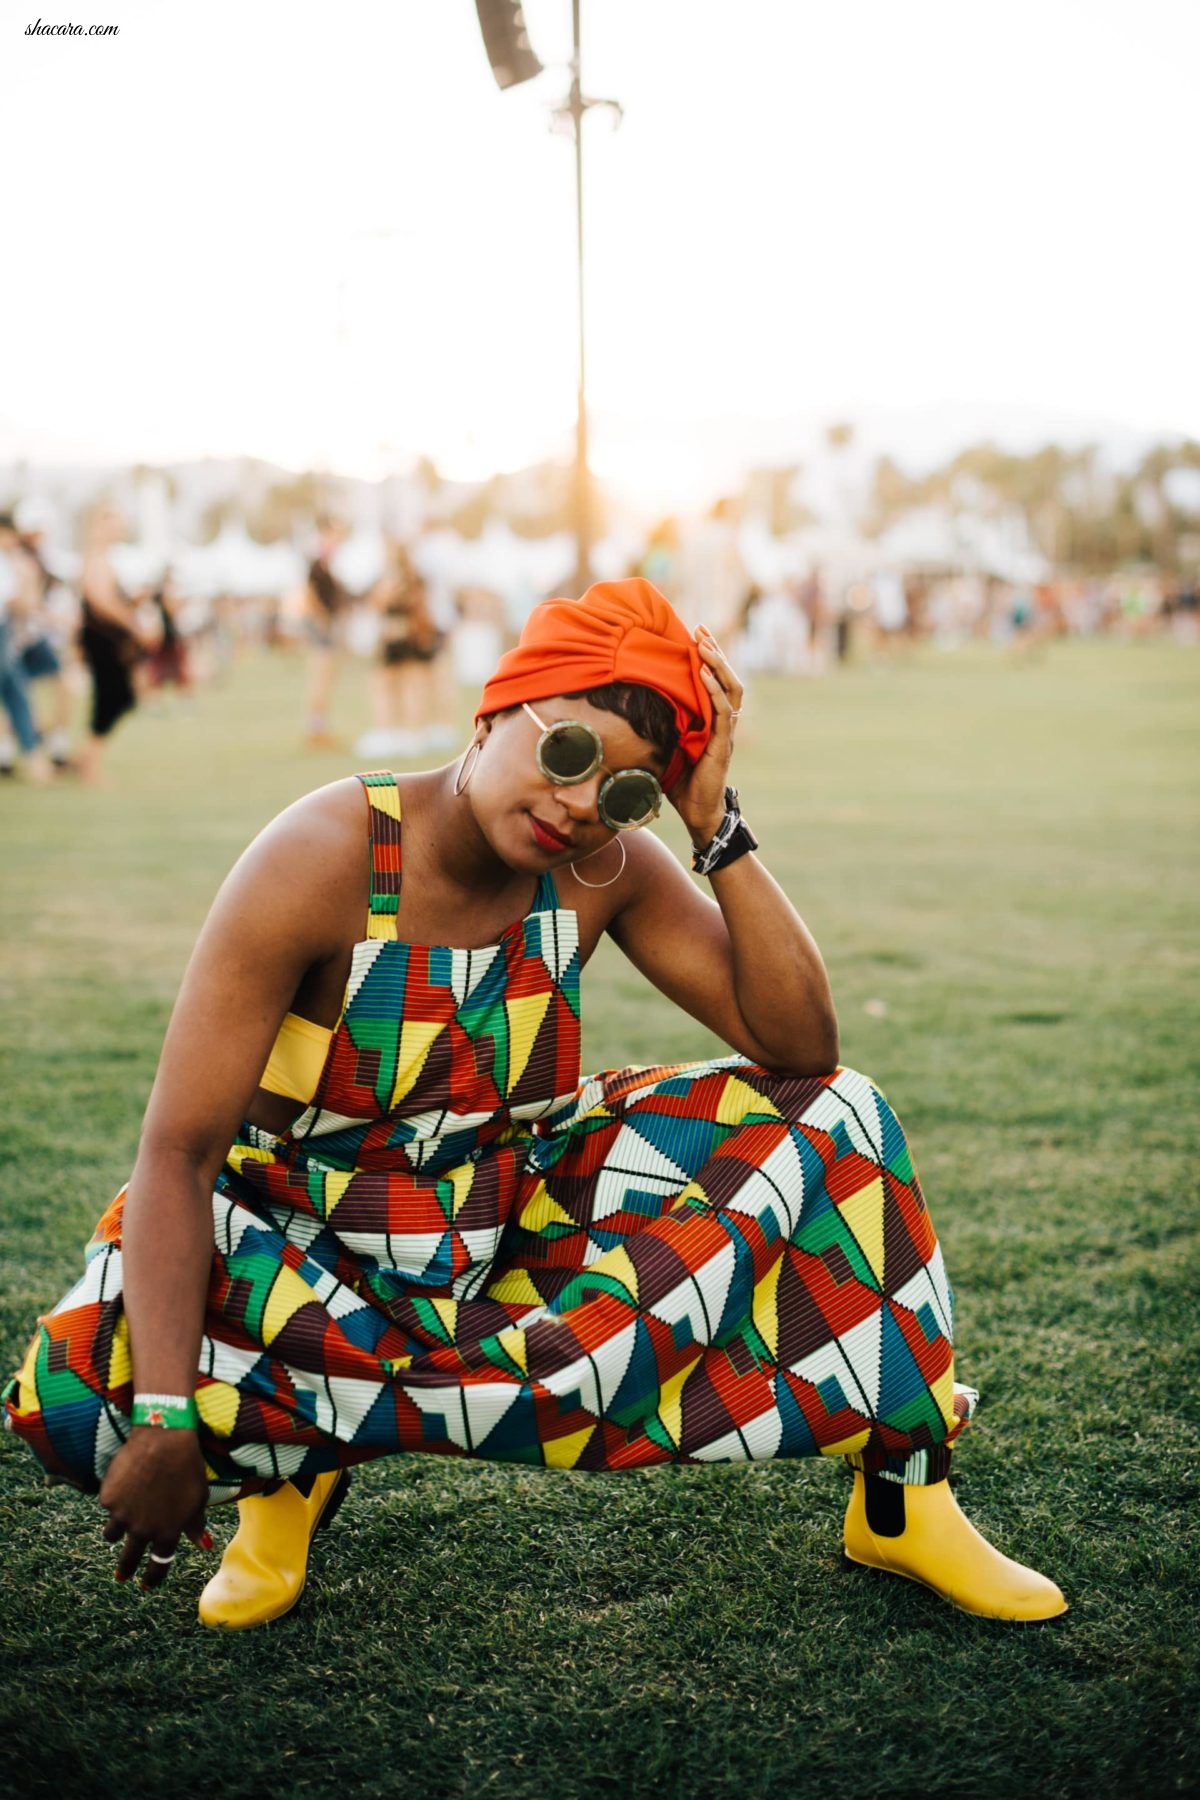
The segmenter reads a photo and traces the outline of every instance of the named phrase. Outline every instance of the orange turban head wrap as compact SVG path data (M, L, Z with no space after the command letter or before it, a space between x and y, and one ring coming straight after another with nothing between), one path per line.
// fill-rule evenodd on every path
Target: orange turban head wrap
M680 744L663 777L663 787L670 791L688 766L700 760L713 727L713 705L700 676L702 664L691 635L663 595L646 579L633 578L592 585L580 600L554 598L535 606L515 648L506 653L485 685L475 720L527 701L580 692L618 682L642 685L659 693L673 707Z

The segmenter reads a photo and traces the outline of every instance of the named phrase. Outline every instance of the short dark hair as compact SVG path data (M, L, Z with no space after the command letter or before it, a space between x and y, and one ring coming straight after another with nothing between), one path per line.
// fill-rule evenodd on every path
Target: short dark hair
M597 709L613 713L626 721L638 736L653 744L664 766L669 765L678 748L679 734L674 708L657 690L639 683L614 682L568 694L564 698L582 698Z

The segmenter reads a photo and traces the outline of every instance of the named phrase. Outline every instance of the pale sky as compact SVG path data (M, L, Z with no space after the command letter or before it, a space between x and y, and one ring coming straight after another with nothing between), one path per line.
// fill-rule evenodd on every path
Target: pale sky
M753 422L846 416L868 407L1025 407L1200 437L1198 0L583 0L585 89L624 104L620 129L594 115L587 128L589 379L599 469L635 483L665 441L714 416ZM35 431L148 460L210 451L377 472L425 449L450 473L480 474L568 447L576 381L573 163L569 140L548 132L549 107L566 90L571 0L526 0L526 20L548 72L527 86L501 94L488 69L472 0L1 0L0 163L5 171L0 416L36 452ZM26 23L118 23L116 38L27 37Z

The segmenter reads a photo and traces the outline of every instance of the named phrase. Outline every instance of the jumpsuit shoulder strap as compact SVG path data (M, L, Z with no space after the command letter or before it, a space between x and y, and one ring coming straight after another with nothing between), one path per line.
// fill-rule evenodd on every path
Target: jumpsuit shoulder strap
M533 913L559 910L561 906L558 890L552 872L547 869L541 873L533 901L529 910Z
M371 867L369 908L366 935L368 939L395 939L401 879L401 821L400 798L396 776L389 770L358 775L367 801Z

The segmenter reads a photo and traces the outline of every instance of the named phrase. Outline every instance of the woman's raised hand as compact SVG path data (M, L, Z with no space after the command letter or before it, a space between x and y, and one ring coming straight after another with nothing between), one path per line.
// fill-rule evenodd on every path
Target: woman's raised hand
M714 728L702 756L677 785L669 797L698 847L711 841L725 815L725 796L736 723L742 709L743 685L707 626L699 625L693 633L701 662L701 675L711 697L714 710Z
M109 1466L98 1499L110 1515L102 1533L109 1544L123 1543L114 1573L117 1581L129 1581L141 1566L141 1586L148 1591L160 1585L168 1575L182 1536L204 1551L214 1547L204 1522L208 1491L204 1461L194 1432L143 1427L135 1429Z

